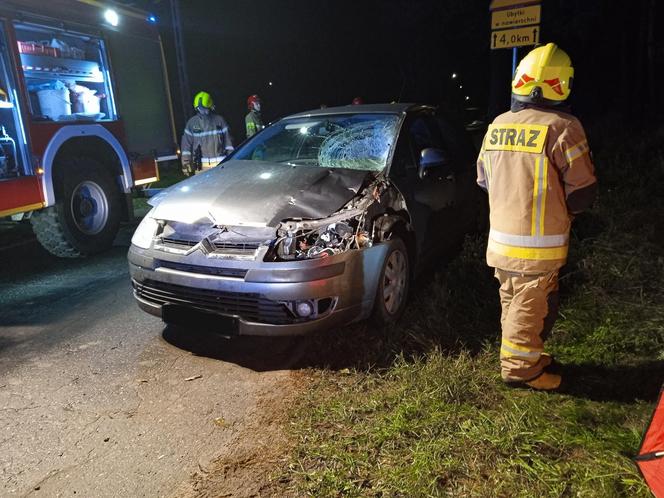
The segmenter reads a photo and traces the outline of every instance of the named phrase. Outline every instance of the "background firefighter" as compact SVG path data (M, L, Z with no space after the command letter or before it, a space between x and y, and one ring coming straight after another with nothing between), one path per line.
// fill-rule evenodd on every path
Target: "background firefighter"
M246 137L249 138L264 128L261 113L261 109L262 101L258 95L250 95L247 100L247 106L249 111L245 118L246 133Z
M182 169L185 175L190 176L200 171L204 171L217 165L228 154L233 151L232 141L227 124L223 117L214 112L214 103L209 93L205 92L200 92L195 96L193 105L197 112L186 124L181 143Z
M570 112L565 103L570 94L574 72L569 56L554 44L550 43L533 50L520 62L512 83L512 109L497 117L489 127L477 163L478 185L488 192L490 209L490 230L487 251L487 264L494 268L500 287L502 338L500 358L502 379L509 385L546 390L558 389L562 377L546 371L553 359L543 351L543 342L553 327L558 312L558 272L567 260L570 227L573 216L591 206L596 194L596 181L590 151L582 125Z

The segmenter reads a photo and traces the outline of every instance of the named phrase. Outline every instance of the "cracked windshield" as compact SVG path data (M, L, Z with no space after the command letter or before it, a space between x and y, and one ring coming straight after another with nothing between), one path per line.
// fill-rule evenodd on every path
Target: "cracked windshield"
M333 115L314 118L309 117L285 120L270 127L255 137L239 150L234 159L285 163L283 164L316 166L324 168L340 168L380 172L384 169L396 138L401 116L389 114L355 114L353 115Z

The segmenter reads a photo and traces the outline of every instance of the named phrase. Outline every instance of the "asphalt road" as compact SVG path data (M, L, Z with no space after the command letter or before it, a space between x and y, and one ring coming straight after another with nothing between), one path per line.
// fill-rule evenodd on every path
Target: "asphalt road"
M125 256L132 227L125 227L111 252L84 260L61 260L49 256L27 233L9 236L11 247L0 248L0 496L169 496L177 489L185 489L192 473L206 469L241 439L249 423L270 407L269 401L283 399L291 388L290 368L298 358L297 341L252 339L229 341L206 332L166 328L161 321L140 311L133 301Z

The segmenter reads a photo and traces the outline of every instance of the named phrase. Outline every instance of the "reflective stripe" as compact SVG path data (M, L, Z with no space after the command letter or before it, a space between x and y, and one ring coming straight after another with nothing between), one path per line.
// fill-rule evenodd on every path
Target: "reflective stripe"
M31 204L9 209L8 210L0 211L0 216L8 216L19 213L26 212L42 208L45 204L41 202L39 203Z
M572 162L577 159L590 150L588 144L586 140L585 140L569 148L565 151L565 155L568 163L571 167Z
M531 360L537 361L542 354L539 352L529 352L517 351L510 348L504 345L502 345L500 350L501 356L505 358L513 357Z
M540 186L539 182L540 168L540 164L541 156L535 157L535 168L533 178L533 196L532 201L531 224L531 235L534 236L536 235L538 208L539 190Z
M185 151L187 150L181 152L182 157L183 156L190 156L192 155L191 151Z
M489 155L486 153L484 153L484 164L485 174L487 181L487 190L489 186L490 186L492 178L492 169Z
M201 158L201 162L213 163L217 163L224 159L227 156L219 156L215 157L203 157Z
M542 348L531 348L514 343L503 337L501 347L501 356L506 357L515 357L537 361L539 358L543 350Z
M568 241L568 234L533 236L515 235L501 232L491 228L490 230L489 237L495 241L507 245L533 248L557 247L567 245Z
M560 247L549 247L539 248L504 245L490 238L488 242L488 249L493 252L500 255L512 258L535 260L562 260L567 257L568 249L567 245Z
M525 346L519 345L505 338L502 338L502 345L510 348L514 350L517 350L523 352L541 352L544 350L541 348L532 348Z
M229 130L227 129L229 128L225 127L224 128L220 130L216 130L201 132L192 132L186 128L184 133L194 137L200 137L207 136L220 135L225 133Z
M544 154L535 159L535 171L533 183L533 201L531 217L531 235L534 236L538 235L543 236L544 232L545 204L546 200L548 177L548 158Z
M542 189L541 187L539 203L540 201L539 227L539 236L544 236L544 224L546 208L546 203L548 183L548 158L545 156L543 156L541 162L541 180L540 178Z

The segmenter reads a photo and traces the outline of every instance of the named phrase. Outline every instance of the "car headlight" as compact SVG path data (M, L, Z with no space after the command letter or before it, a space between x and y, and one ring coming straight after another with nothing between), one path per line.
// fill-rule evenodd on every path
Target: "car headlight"
M148 213L139 224L132 237L131 243L136 246L145 249L149 249L159 226L158 221L151 217L151 213Z

